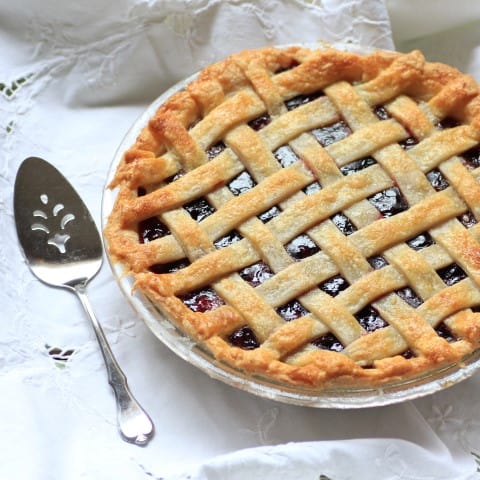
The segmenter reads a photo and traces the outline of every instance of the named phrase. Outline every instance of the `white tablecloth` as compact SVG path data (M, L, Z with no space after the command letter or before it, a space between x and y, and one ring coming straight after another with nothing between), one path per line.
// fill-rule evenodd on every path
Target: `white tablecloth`
M478 375L448 390L415 401L381 408L343 411L295 407L263 399L214 381L166 349L136 316L117 287L107 262L88 288L90 299L135 395L156 422L156 436L144 449L121 441L116 428L114 400L94 336L77 299L66 291L49 288L32 277L18 248L12 212L13 182L20 162L32 154L49 160L71 180L100 226L102 189L115 149L137 116L167 87L210 62L247 47L322 40L349 42L402 51L420 47L431 60L444 60L480 78L480 4L473 1L391 1L386 5L380 0L321 1L165 0L86 0L81 2L26 0L0 3L0 318L0 480L47 479L241 479L247 478L278 479L477 479L477 461L480 450L480 421L475 408L480 392L480 379ZM66 354L68 362L53 360L55 349Z

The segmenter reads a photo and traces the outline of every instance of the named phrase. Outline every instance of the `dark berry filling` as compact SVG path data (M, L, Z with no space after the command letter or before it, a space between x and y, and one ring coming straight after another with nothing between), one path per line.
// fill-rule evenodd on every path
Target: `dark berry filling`
M436 127L441 130L453 128L458 126L462 123L452 117L445 117L445 118L438 123L437 123Z
M368 332L372 332L378 329L386 327L388 325L385 321L380 315L376 309L371 306L367 306L357 313L355 317L363 328Z
M285 245L285 248L290 255L296 260L301 260L310 256L318 252L319 250L318 246L312 241L308 235L302 234L292 240L292 241Z
M179 297L185 305L195 312L206 312L215 309L224 304L224 302L217 294L212 288L206 288L191 292Z
M319 285L319 288L326 293L333 297L337 296L340 292L346 289L349 285L347 281L343 277L339 276L335 276L325 281Z
M317 347L324 350L328 350L332 351L339 352L343 350L343 346L340 342L332 333L327 333L329 334L324 335L313 340L311 343Z
M429 172L428 172L426 176L429 181L436 191L440 191L445 189L450 185L444 176L438 169L435 169Z
M244 326L230 334L227 339L229 343L233 346L241 348L245 350L252 350L257 348L260 346L258 341L254 333L250 327Z
M289 100L285 102L285 104L288 110L292 110L300 106L310 102L318 98L324 94L321 92L317 92L310 94L300 95Z
M275 158L278 160L281 165L285 168L289 166L298 161L299 159L295 153L287 144L283 146L278 148L274 153Z
M215 210L208 202L205 198L201 198L193 201L189 203L185 204L183 208L190 214L193 219L199 222L208 216L212 214Z
M362 170L376 163L376 161L371 157L367 157L347 164L341 167L340 170L344 175L349 175Z
M478 145L467 151L462 154L461 156L463 160L466 167L473 170L474 169L478 168L480 165L480 145Z
M210 160L214 158L220 154L224 149L225 151L226 145L221 141L211 146L206 152L207 156Z
M265 114L249 122L248 124L253 130L258 131L265 127L266 126L271 122L271 117L267 114Z
M468 211L460 216L458 219L464 226L468 229L472 227L476 224L478 223L474 215L471 211Z
M403 196L400 191L397 187L393 187L378 193L374 195L368 199L379 211L384 217L389 217L399 213L408 209L408 204L406 200Z
M401 354L401 356L408 360L415 357L414 353L411 349L407 349L406 351Z
M388 265L387 261L384 257L380 256L372 256L367 259L367 260L372 267L376 270L378 270Z
M382 120L386 120L390 118L391 118L387 111L386 110L383 106L377 106L374 111L374 112L379 119Z
M267 223L269 221L273 218L280 214L280 210L278 207L274 206L268 210L258 215L258 217L263 223Z
M331 219L333 222L342 233L347 236L353 233L357 230L356 228L348 217L341 213L339 213L334 215Z
M450 286L455 284L466 278L467 276L466 274L460 266L456 264L453 264L448 266L441 269L437 270L438 275L440 276L446 285Z
M321 186L318 182L314 182L303 189L303 192L307 195L311 195L321 190Z
M435 242L428 232L424 232L415 237L407 242L407 245L411 247L412 249L416 250L420 250L429 246L433 245Z
M139 239L140 243L147 243L170 234L170 231L167 226L156 217L152 217L142 221L138 223L138 231Z
M311 131L312 134L323 147L325 147L333 143L343 139L352 133L351 129L348 126L344 121L339 121L329 126L315 129Z
M228 185L228 187L233 194L237 196L253 188L257 184L248 172L244 171L232 180Z
M165 180L166 183L171 183L177 180L183 176L184 176L186 172L182 169L177 172L177 173L170 177L169 177L166 179Z
M399 141L399 145L405 150L408 150L415 146L418 142L417 139L412 136L411 136L406 139L400 142Z
M274 274L268 265L262 261L260 261L245 268L238 273L242 279L249 283L252 287L256 287L270 278L271 278Z
M149 267L149 269L152 273L161 274L173 273L190 265L189 259L182 259L177 261L171 262L164 264L155 264Z
M299 65L299 62L295 61L297 60L292 59L289 66L283 67L282 67L277 70L273 73L278 74L279 74L292 69Z
M443 338L449 342L453 342L457 340L457 339L445 323L441 322L435 329L436 333L442 338Z
M420 306L423 302L423 301L410 287L406 287L396 292L407 304L414 308L416 308Z
M282 306L281 306L276 309L277 313L287 322L301 317L307 315L309 312L296 300L294 300Z
M225 235L214 242L215 247L218 249L227 247L237 242L243 238L238 232L234 230Z

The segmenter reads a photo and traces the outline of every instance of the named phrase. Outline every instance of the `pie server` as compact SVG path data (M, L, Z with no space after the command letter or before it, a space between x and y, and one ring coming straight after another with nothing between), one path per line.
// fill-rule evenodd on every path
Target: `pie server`
M103 250L101 238L93 220L84 203L63 175L49 163L39 158L29 157L21 164L16 177L14 192L14 210L17 233L26 261L34 275L50 286L65 288L75 293L80 300L92 323L105 363L108 374L108 379L116 398L118 428L124 440L139 445L146 445L153 435L154 429L152 421L133 396L129 390L126 377L115 359L100 325L85 294L87 284L98 272L102 263Z

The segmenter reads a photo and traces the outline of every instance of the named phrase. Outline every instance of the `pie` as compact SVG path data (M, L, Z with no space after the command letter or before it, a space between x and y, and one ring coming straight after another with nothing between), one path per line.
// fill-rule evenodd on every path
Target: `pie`
M217 362L280 385L318 390L346 386L370 387L403 381L461 361L479 347L480 333L480 106L479 88L474 79L445 64L427 62L419 51L405 53L374 51L365 55L333 48L271 47L241 52L206 68L183 90L172 95L160 106L120 161L110 186L118 192L104 232L110 257L134 278L134 285L181 331L211 353Z

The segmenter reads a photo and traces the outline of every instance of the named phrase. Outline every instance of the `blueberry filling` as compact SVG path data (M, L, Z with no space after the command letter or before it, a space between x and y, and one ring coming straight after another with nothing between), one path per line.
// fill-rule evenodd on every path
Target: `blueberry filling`
M384 257L380 256L372 256L367 259L368 263L376 270L378 270L388 265L387 261Z
M308 314L308 311L296 300L294 300L282 306L281 306L276 309L277 312L284 320L289 321L299 318Z
M437 123L436 127L441 130L453 128L458 126L462 124L459 121L452 117L445 117L444 119Z
M193 201L189 203L185 204L183 208L190 214L193 219L199 222L208 216L212 214L215 210L208 202L205 198L201 198Z
M222 142L221 141L211 146L206 152L207 156L210 160L214 158L220 154L224 149L225 151L226 145Z
M227 339L229 343L233 346L241 348L245 350L252 350L257 348L260 346L258 341L254 333L250 327L245 326L230 334Z
M442 322L436 327L435 328L436 333L442 338L443 338L449 342L453 342L457 340L457 339L451 331L444 322Z
M387 324L383 318L380 315L376 309L371 306L367 306L357 313L356 312L355 317L363 328L369 333L381 328L387 327Z
M387 120L387 119L391 118L387 111L386 110L383 106L377 106L374 110L374 112L379 119L382 120Z
M428 232L424 232L415 237L407 242L408 246L415 250L420 250L429 246L433 245L435 242Z
M331 219L333 222L342 233L347 236L353 233L357 230L356 228L348 217L341 213L339 213L334 215Z
M307 195L311 195L321 190L321 186L318 182L314 182L303 189L303 192Z
M423 302L423 300L419 297L416 294L410 287L406 287L396 292L407 304L414 308L416 308L420 306Z
M232 180L228 185L228 187L233 194L237 196L253 188L256 184L255 182L248 172L244 171Z
M287 144L278 148L274 153L275 158L278 160L282 167L286 168L299 160L299 159L295 153Z
M340 292L346 289L349 285L347 281L343 277L339 276L335 276L325 281L319 285L320 290L321 290L333 297L337 296Z
M461 156L466 167L472 170L478 168L480 165L480 145L478 145L463 153Z
M429 181L436 191L440 191L445 189L450 185L444 176L438 169L435 169L429 172L428 172L426 176Z
M267 280L274 275L274 274L268 265L262 261L256 263L242 269L239 273L240 277L247 282L253 287L256 287Z
M349 175L362 170L376 163L376 161L371 157L367 157L347 164L339 168L343 175Z
M301 95L295 97L285 102L285 104L288 110L292 110L300 106L310 102L318 98L324 94L320 92L316 92L316 93Z
M156 217L152 217L142 221L138 223L138 231L139 239L140 243L147 243L170 234L170 231L167 226Z
M399 145L405 150L408 150L415 146L418 142L417 139L412 136L411 136L406 139L400 142L399 141Z
M466 274L460 266L456 264L453 264L448 266L441 269L437 270L438 275L440 276L446 285L450 286L455 284L466 278L467 276Z
M379 210L379 211L383 217L390 217L408 209L408 204L406 200L403 196L400 191L397 187L393 187L378 193L367 199Z
M329 126L315 129L310 132L324 148L325 147L333 143L343 139L352 133L351 129L348 126L344 121L339 121Z
M280 214L280 210L278 207L274 206L268 210L258 215L258 217L263 223L267 223L269 221L273 218Z
M248 124L253 130L258 131L265 127L266 126L271 122L271 117L267 114L265 114L249 122Z
M285 248L290 255L296 260L301 260L310 256L318 252L319 250L318 246L312 241L308 235L302 234L292 240L292 241L285 245Z
M332 333L327 333L329 334L324 335L313 340L311 343L317 347L324 350L328 350L332 351L339 352L343 350L343 346L340 342Z
M230 232L224 236L215 241L214 244L217 249L224 248L229 246L236 242L237 242L243 238L236 230Z
M472 227L476 224L478 223L474 215L471 211L468 211L460 216L458 219L464 226L468 229Z

